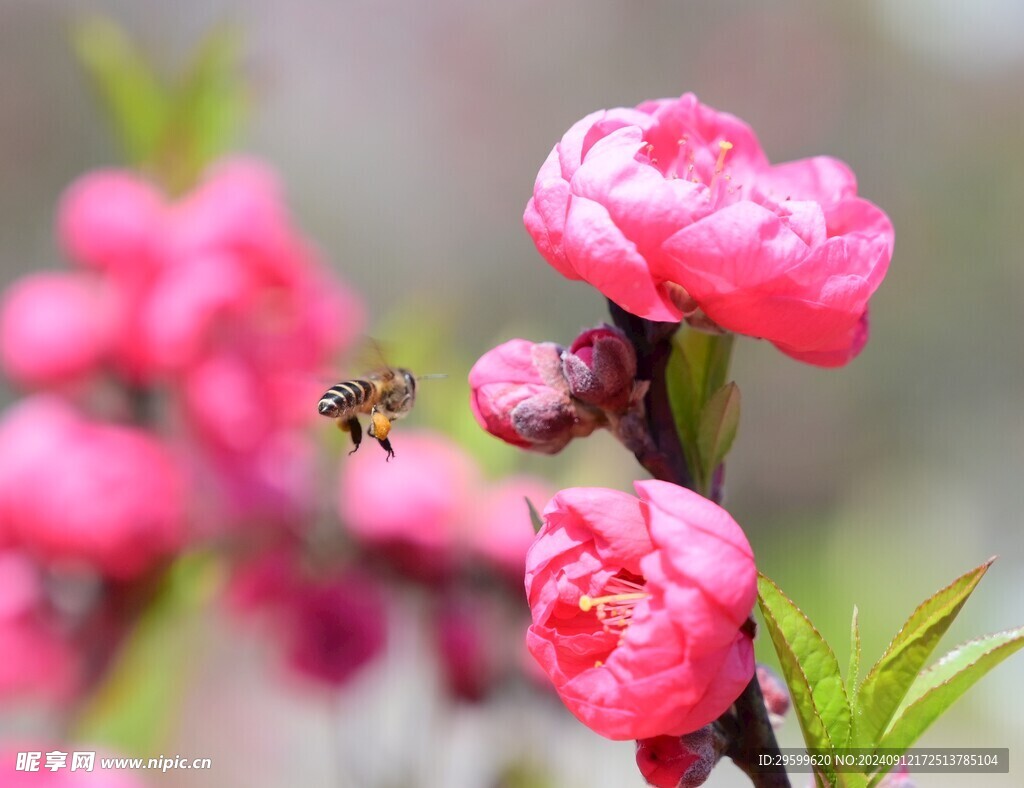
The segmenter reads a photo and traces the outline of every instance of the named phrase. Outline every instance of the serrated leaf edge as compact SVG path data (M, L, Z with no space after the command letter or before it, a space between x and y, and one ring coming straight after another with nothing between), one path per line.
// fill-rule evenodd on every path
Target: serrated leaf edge
M772 579L759 572L759 576L767 582L785 599L791 604L793 609L804 619L812 631L826 648L835 663L837 676L839 672L838 662L832 649L804 612L790 599ZM835 745L828 727L822 719L813 695L813 690L810 685L801 663L796 658L791 649L789 650L800 670L801 677L810 694L814 715L822 726L829 749L833 749ZM759 592L758 596L759 608L765 618L770 618L780 632L777 618L769 610L766 614L766 608ZM848 711L850 708L849 699L846 695L845 688L841 679L839 683ZM850 724L852 729L852 711L850 717ZM786 642L787 649L790 643ZM774 645L776 640L772 638Z
M885 738L909 712L933 693L947 686L964 671L960 671L949 678L931 688L913 703L903 709L899 715L894 718L879 741L878 747L885 747ZM972 644L978 643L986 639L1008 634L1015 631L1020 632L1024 635L1024 627L1019 627L1014 629L1004 630L969 640L957 645L933 665L919 674L919 678L936 668L949 658L957 651ZM1013 640L1004 642L980 654L979 659L1013 644L1017 644L1017 649L1021 648L1020 640ZM876 775L869 784L868 788L877 785L885 775L884 771ZM911 747L917 740L916 738L908 743L904 749ZM988 674L987 672L977 678L972 685ZM919 735L924 735L927 726ZM966 666L963 670L967 670L970 666ZM956 700L963 698L962 694Z
M956 617L997 557L992 555L988 560L960 575L945 586L932 593L916 606L868 673L860 683L851 710L856 706L856 714L852 715L854 720L860 721L863 711L860 707L860 696L866 686L876 680L880 670L914 641L904 637L914 619L934 598L951 589L968 576L977 573L975 580L967 590L947 624L947 628ZM941 621L945 616L934 616L923 620L921 626L914 628L920 631L925 631ZM891 715L874 737L882 736L882 731L888 730L893 718ZM875 746L875 742L864 742L861 746ZM900 708L900 702L893 709L893 715ZM904 690L903 698L909 690L911 684ZM852 729L856 728L856 722Z
M857 714L854 705L857 695L861 658L861 640L859 626L859 608L854 604L851 625L851 652L848 673L845 684L848 702L851 706L851 728L853 719Z

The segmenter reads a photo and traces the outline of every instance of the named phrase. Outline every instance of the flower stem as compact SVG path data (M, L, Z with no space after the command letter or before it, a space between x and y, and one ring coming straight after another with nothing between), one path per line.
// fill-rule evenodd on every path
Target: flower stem
M784 767L778 764L779 749L768 718L764 700L756 674L734 704L732 710L723 716L723 720L732 716L733 735L729 736L729 744L725 752L748 777L756 788L790 788L790 783ZM758 766L759 756L765 756L775 764L771 766Z
M638 461L654 478L675 483L694 490L694 481L687 465L683 449L676 432L666 381L666 370L672 351L672 338L679 324L648 321L631 314L609 300L609 307L613 321L631 340L637 352L637 379L651 381L646 397L646 423L651 441L644 446L634 448L634 453Z
M638 379L651 381L646 398L646 420L650 441L634 450L637 460L656 479L671 482L689 489L695 489L695 479L688 466L676 428L667 389L666 370L672 350L672 338L678 328L677 324L648 321L631 314L609 301L610 312L615 325L623 331L635 346L638 360ZM759 755L774 756L780 753L769 719L756 674L733 706L716 724L728 737L726 752L757 788L789 788L790 783L784 769L773 771L758 766ZM720 484L714 484L713 495L720 489Z

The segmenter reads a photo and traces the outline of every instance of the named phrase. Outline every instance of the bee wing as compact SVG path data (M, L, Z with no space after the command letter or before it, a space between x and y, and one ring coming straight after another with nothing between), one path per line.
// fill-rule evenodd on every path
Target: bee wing
M389 356L386 352L386 346L371 336L363 336L360 341L355 352L350 355L351 362L347 370L353 378L371 373L377 376L389 375L393 377L394 372L389 372L393 366L389 363Z

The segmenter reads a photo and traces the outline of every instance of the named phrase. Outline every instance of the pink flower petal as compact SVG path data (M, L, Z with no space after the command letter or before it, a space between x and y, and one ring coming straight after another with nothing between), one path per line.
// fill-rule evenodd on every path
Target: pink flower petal
M676 322L681 318L681 312L666 295L658 290L644 259L635 246L614 223L607 209L598 203L577 196L571 201L566 226L565 248L568 257L581 277L627 311L653 321Z

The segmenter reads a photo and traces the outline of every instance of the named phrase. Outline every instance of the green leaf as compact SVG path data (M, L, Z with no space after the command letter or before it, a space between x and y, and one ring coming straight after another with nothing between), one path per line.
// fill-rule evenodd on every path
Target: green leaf
M850 661L846 681L846 690L848 698L855 702L857 697L856 691L859 674L861 655L861 642L859 628L859 612L856 604L853 609L851 628ZM856 715L856 709L854 709L854 715Z
M114 23L102 18L95 18L78 27L74 33L74 45L80 61L94 83L131 164L146 170L171 192L179 193L192 187L205 167L232 144L248 103L247 89L238 65L238 35L233 27L216 28L202 43L181 79L177 80L173 88L165 87L153 72L142 53Z
M73 47L80 63L91 79L103 103L109 118L130 162L137 165L149 159L156 149L170 110L170 97L138 50L119 27L107 19L96 17L86 21L72 31Z
M904 750L914 744L924 731L972 686L997 665L1024 646L1024 626L970 641L955 648L930 668L920 674L900 708L891 726L879 743L880 748ZM875 785L882 778L878 774L870 784Z
M198 619L196 613L213 598L222 579L220 566L210 554L190 554L181 557L168 569L158 588L119 652L113 666L76 721L75 738L105 743L125 754L144 756L163 750L174 727L175 717L196 640Z
M857 710L854 720L854 747L872 747L885 729L928 658L994 559L990 560L958 578L952 583L926 600L914 611L860 686L854 705Z
M539 532L543 526L543 520L532 502L528 497L523 497L528 507L530 519L535 533L539 533Z
M758 602L792 696L794 708L808 748L824 750L846 746L850 732L851 715L837 660L832 650L801 610L766 576L758 574Z
M230 146L242 122L248 102L246 86L239 70L239 35L233 27L216 28L201 45L174 94L170 116L161 136L158 166L163 172L170 174L171 186L181 189L191 186L205 167Z
M698 454L703 467L702 474L704 480L710 480L715 470L725 457L730 449L737 433L740 415L740 390L734 382L730 382L717 390L704 407L701 413L697 441Z
M701 392L695 384L695 374L688 357L680 342L676 341L673 345L672 352L666 370L666 385L678 434L684 446L695 446L696 442L698 419L703 403Z
M676 334L666 373L666 384L676 428L688 467L693 475L698 489L705 490L711 475L705 474L698 443L703 411L712 394L719 391L725 384L734 337L730 334L714 335L684 327Z

